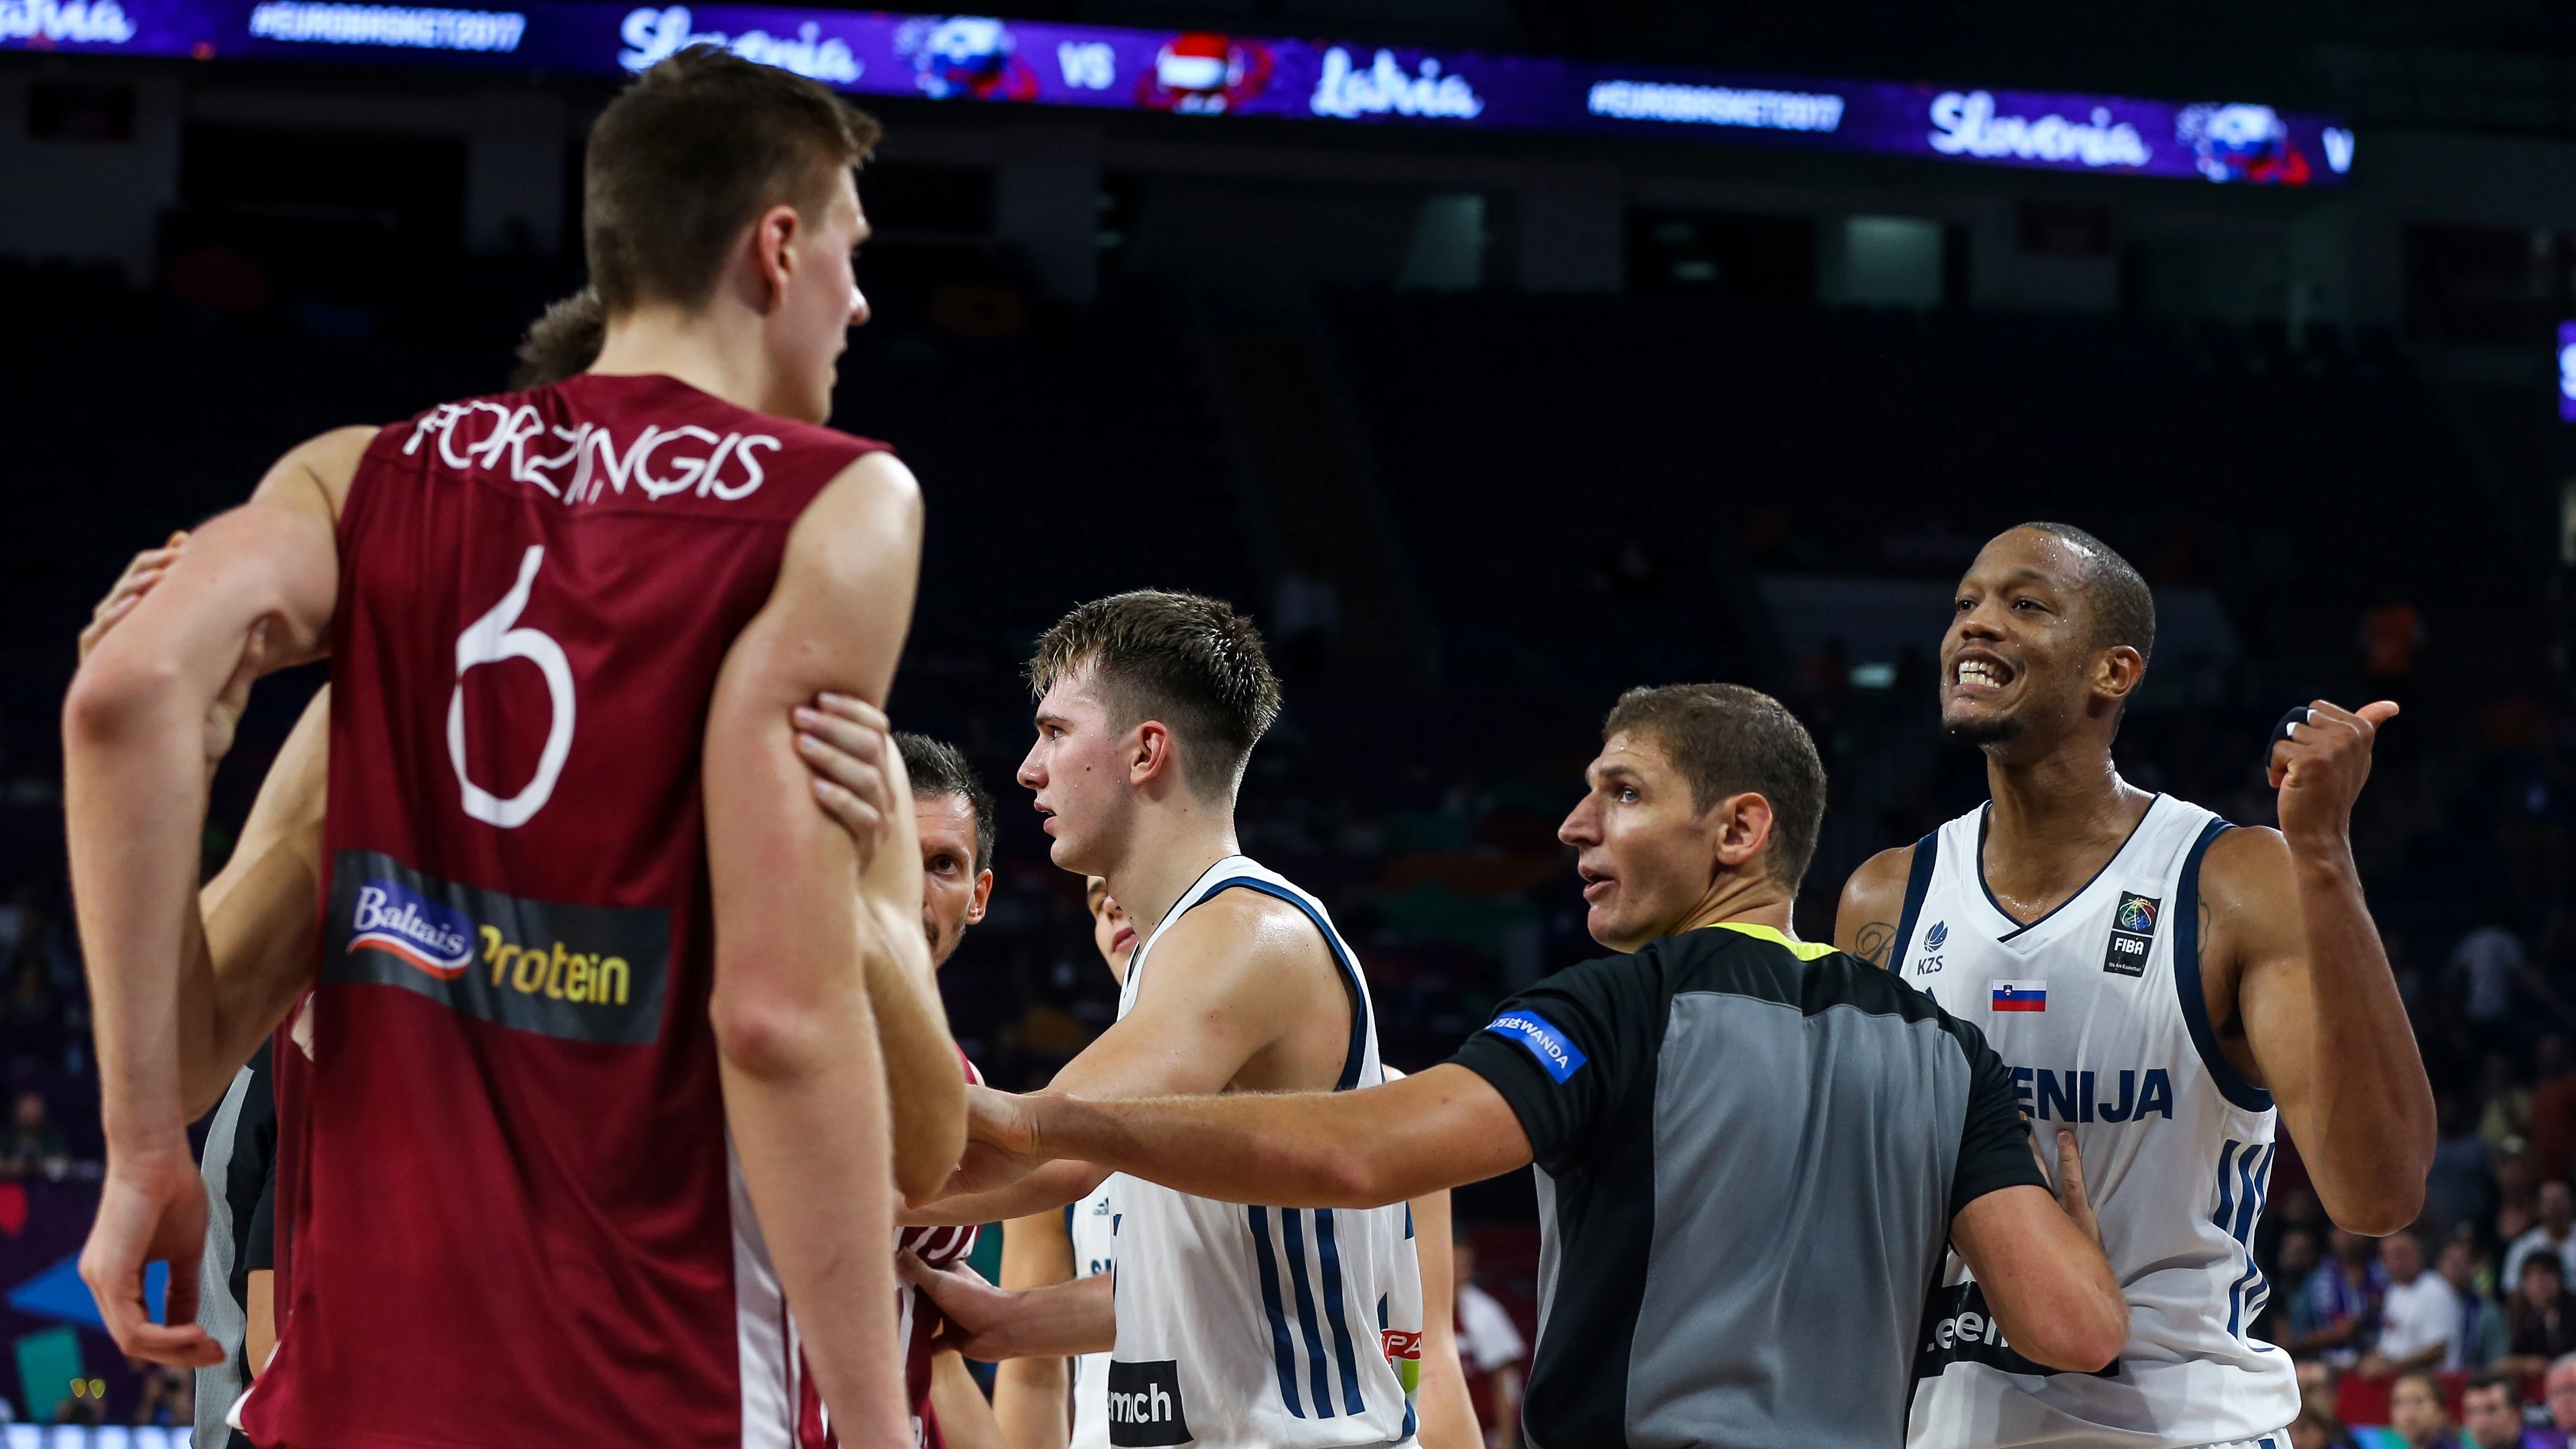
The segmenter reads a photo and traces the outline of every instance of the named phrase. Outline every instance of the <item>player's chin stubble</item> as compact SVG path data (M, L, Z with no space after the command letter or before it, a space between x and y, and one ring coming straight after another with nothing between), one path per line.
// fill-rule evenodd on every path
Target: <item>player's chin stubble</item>
M1954 723L1944 720L1944 731L1952 741L1979 747L2006 742L2018 736L2023 728L2021 720L2014 715L1982 718L1972 718Z

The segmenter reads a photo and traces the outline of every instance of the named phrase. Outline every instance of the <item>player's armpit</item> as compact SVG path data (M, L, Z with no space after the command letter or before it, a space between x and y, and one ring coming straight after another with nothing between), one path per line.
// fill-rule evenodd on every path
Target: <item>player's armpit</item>
M314 977L320 947L314 903L322 876L322 828L327 789L329 687L325 685L307 705L267 773L229 861L200 892L201 946L182 961L182 1088L192 1118L213 1108L239 1069L276 1028Z
M1896 933L1901 920L1915 847L1908 846L1882 851L1857 868L1847 882L1839 901L1834 936L1835 948L1885 968L1891 967Z
M1487 1080L1463 1067L1445 1063L1396 1082L1355 1091L1098 1101L1043 1095L1024 1098L1023 1140L997 1145L1036 1156L1066 1155L1199 1196L1284 1207L1374 1207L1473 1182L1530 1164L1533 1150L1518 1117Z
M2246 828L2225 831L2208 847L2200 879L2204 961L2233 968L2234 996L2210 1006L2221 1045L2244 1076L2270 1092L2331 1220L2352 1231L2381 1236L2406 1226L2420 1211L2435 1138L2433 1102L2420 1052L2348 852L2340 859L2299 859L2275 830Z
M918 1090L932 1103L950 1102L956 1129L944 1148L951 1161L962 1135L963 1079L943 1026L936 1042L880 1043L862 945L895 946L861 911L857 851L848 835L815 808L808 774L793 744L793 710L824 690L883 702L908 626L919 559L920 497L908 473L880 454L854 464L818 496L793 528L772 598L728 652L706 723L704 794L715 911L715 979L711 1003L728 1129L783 1286L797 1311L814 1377L847 1442L901 1442L904 1418L892 1266L885 1250L894 1226L887 1067L901 1046L913 1060L941 1055L945 1075L926 1074Z

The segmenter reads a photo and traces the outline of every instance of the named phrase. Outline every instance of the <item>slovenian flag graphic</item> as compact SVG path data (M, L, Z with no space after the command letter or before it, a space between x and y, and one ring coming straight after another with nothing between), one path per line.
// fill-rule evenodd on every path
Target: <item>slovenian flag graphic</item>
M2009 981L1997 981L1993 983L1991 1005L1995 1012L2045 1012L2047 995L2044 981L2019 982Z

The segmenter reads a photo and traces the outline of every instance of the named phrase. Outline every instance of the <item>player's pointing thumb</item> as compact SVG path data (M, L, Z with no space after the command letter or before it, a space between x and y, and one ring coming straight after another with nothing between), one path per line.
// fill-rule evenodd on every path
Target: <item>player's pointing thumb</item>
M2375 729L2401 712L2400 706L2395 701L2381 700L2364 705L2356 712L2359 717Z

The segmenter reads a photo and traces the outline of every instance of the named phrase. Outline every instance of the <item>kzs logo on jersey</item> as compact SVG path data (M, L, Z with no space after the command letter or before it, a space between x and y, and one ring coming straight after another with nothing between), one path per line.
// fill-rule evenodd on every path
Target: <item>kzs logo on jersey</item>
M2124 892L2120 898L2109 938L2103 970L2107 972L2133 977L2142 976L2148 962L2160 907L2160 900Z
M1175 1360L1124 1362L1112 1359L1107 1376L1108 1438L1112 1446L1161 1446L1186 1444L1193 1438L1186 1421Z

